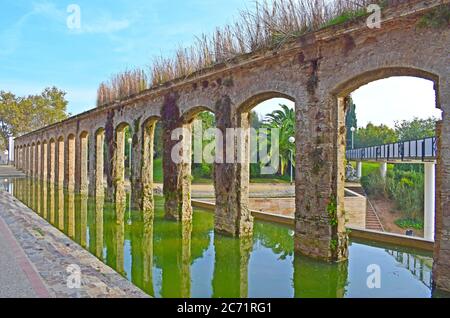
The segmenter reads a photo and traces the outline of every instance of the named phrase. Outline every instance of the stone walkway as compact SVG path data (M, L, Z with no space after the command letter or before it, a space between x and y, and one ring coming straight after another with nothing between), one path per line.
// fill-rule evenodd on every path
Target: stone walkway
M148 297L142 291L74 242L40 217L8 193L0 189L0 297L44 297L67 298L101 298ZM77 265L81 270L81 287L70 289L67 284L70 277L67 270L70 265Z

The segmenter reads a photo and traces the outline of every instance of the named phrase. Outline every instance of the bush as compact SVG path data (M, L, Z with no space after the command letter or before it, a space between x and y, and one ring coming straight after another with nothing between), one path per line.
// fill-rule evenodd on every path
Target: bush
M424 225L422 221L415 220L411 219L399 219L395 221L395 223L396 225L403 229L411 229L422 230L424 227Z
M196 164L193 170L193 174L194 178L212 178L212 166L213 165L204 163L202 164Z
M395 201L398 209L402 211L406 219L415 221L423 219L424 195L424 178L423 173L419 173L414 171L404 171L396 170L393 172L388 173L387 180L387 190L389 197Z
M382 177L379 172L374 172L369 173L368 175L361 178L361 183L364 189L368 195L378 198L381 198L386 196L386 185L385 181Z

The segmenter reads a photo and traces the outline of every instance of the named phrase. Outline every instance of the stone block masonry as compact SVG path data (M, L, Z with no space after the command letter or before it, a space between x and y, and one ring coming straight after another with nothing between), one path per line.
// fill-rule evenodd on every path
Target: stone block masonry
M106 194L110 200L123 200L123 127L128 124L133 134L133 155L135 159L132 169L133 205L142 208L152 205L151 174L152 162L149 144L153 138L154 130L146 128L150 120L162 123L164 142L164 190L167 218L186 222L192 217L190 198L191 169L189 162L173 163L170 155L175 143L170 137L174 128L189 128L193 118L202 110L214 111L218 129L248 127L248 113L257 104L275 97L288 98L296 103L296 137L297 157L296 178L295 247L297 252L330 262L343 261L347 258L347 234L345 228L344 196L345 124L345 98L357 88L373 81L394 76L415 76L433 81L435 85L437 106L443 110L442 128L438 133L440 148L437 163L438 175L436 197L436 243L434 277L437 288L450 291L450 214L450 135L449 74L450 30L447 25L440 27L429 27L432 23L423 23L424 19L432 19L435 13L449 8L449 0L411 0L384 10L380 29L370 29L363 18L332 26L302 36L276 49L256 52L213 67L185 78L175 80L133 96L81 114L59 123L15 139L15 166L30 174L45 179L54 178L53 165L53 146L48 142L59 140L64 144L64 184L69 188L85 193L88 183L92 193L102 194L103 170L86 173L88 157L91 169L99 169L105 165L107 183ZM248 237L252 236L253 221L248 208L249 165L245 162L216 164L214 178L216 194L216 213L215 228L217 232L233 236ZM104 131L106 149L104 159L98 149L86 144L85 136L95 136L98 131ZM248 159L248 141L245 137L238 145L236 154ZM36 144L35 172L30 164L30 148ZM185 135L182 152L191 153L190 136Z

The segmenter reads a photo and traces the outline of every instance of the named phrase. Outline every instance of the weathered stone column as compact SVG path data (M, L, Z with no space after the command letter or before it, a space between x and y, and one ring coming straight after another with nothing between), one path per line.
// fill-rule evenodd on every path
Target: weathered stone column
M59 138L57 142L57 147L56 152L57 156L56 160L57 164L56 171L57 169L56 176L56 181L59 187L63 187L64 185L64 166L65 152L64 147L65 143L63 138Z
M311 82L307 84L307 98L299 96L295 100L305 100L305 104L297 103L296 108L296 168L296 182L295 247L296 251L310 257L331 262L345 260L348 254L348 241L345 227L344 204L345 172L344 164L345 156L345 124L344 97L338 100L323 89L319 93L317 77L318 61L311 61Z
M56 180L55 178L56 174L56 145L54 139L50 140L49 149L49 179L50 183L54 184Z
M165 98L162 110L163 138L163 159L164 185L165 207L166 217L170 219L187 221L192 219L192 212L190 186L191 178L190 172L191 156L191 134L190 125L185 125L181 135L182 141L176 140L172 140L172 133L177 129L183 128L183 123L180 114L180 110L178 104L178 95L175 93L169 93ZM177 162L173 159L182 159ZM175 137L181 137L178 133ZM172 152L175 158L172 158Z
M39 141L36 146L36 177L38 180L42 179L42 167L41 169L42 161L42 154L41 145Z
M157 121L156 119L151 118L140 127L140 121L134 124L132 153L131 157L132 161L131 184L132 184L132 201L131 199L132 208L144 211L153 211L154 206L153 193L153 167L154 145L154 134Z
M116 140L116 148L112 160L114 169L113 170L114 194L114 198L116 205L121 205L125 206L126 202L125 179L125 158L124 154L125 150L125 127L118 127L115 134Z
M67 140L67 142L65 146L65 156L64 156L66 164L64 169L65 173L65 187L70 191L68 192L73 192L75 189L75 137L72 135L70 135Z
M220 233L240 237L251 236L253 232L253 218L248 207L249 175L249 137L248 130L249 126L248 113L238 114L232 110L232 100L227 96L223 96L216 104L216 121L217 127L222 132L223 138L223 144L221 145L223 150L223 163L216 162L214 172L214 180L216 199L215 222L215 230ZM227 132L227 128L239 128L244 129L235 134Z
M30 177L34 178L35 164L35 160L34 156L35 152L35 146L32 144L30 147Z
M436 289L450 292L450 84L448 78L441 78L439 82L439 93L438 100L440 103L440 107L443 111L443 120L437 124L437 134L438 138L437 151L438 151L436 173L436 231L435 235L436 239L435 244L433 273L434 285Z
M42 146L42 157L41 155L42 161L42 179L44 182L44 183L48 182L49 177L48 172L48 143L45 141Z
M89 167L88 172L88 193L90 197L95 196L95 190L96 162L96 143L97 133L89 133L89 135L88 140L89 138L88 147L88 159L89 157L88 163Z
M82 133L77 141L76 146L76 158L79 160L76 160L77 165L76 168L76 175L75 186L76 192L83 194L88 194L88 133Z
M91 176L94 175L94 179L90 179L90 183L92 183L91 190L93 187L93 194L97 197L104 197L104 146L105 134L103 130L96 133L95 142L93 142L94 149L90 150L95 154L93 161L94 163L94 167L91 172Z

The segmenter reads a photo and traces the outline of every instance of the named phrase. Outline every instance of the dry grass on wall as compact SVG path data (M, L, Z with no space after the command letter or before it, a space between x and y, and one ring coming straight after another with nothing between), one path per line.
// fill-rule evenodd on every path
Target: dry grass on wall
M211 35L204 34L196 38L193 44L188 48L181 47L176 50L175 57L157 57L153 59L148 76L141 70L129 71L116 75L109 81L101 84L98 91L98 106L104 105L140 92L152 86L157 86L175 79L183 78L219 63L226 62L238 56L265 49L276 49L302 35L330 25L338 24L366 15L366 8L369 4L379 2L383 7L408 1L406 0L274 0L269 1L265 0L255 2L254 8L241 11L235 23L219 28Z

